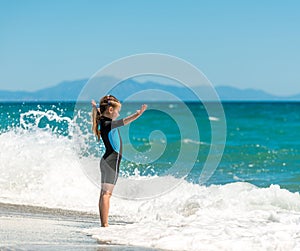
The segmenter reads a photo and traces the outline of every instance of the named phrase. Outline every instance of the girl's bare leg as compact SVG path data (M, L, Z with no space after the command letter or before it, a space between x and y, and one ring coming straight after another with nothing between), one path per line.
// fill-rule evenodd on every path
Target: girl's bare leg
M102 217L101 213L102 203L103 199L102 198L102 188L100 192L98 207L99 209L99 213L101 225L102 225Z
M101 185L103 186L102 187L99 200L99 210L101 225L103 227L108 227L108 219L110 203L110 197L111 197L114 186L113 184L109 184L105 183Z

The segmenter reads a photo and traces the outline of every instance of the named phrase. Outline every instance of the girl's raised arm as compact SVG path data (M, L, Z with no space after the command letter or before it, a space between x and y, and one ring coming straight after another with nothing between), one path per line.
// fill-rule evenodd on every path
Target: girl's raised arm
M136 111L137 112L123 119L124 125L126 125L132 122L142 115L147 108L147 105L145 104L144 103L141 107L141 109Z

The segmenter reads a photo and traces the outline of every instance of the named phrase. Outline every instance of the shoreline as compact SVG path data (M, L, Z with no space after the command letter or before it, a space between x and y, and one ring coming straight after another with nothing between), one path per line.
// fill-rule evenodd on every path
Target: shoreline
M42 207L4 203L0 203L0 250L45 250L49 251L70 250L107 251L133 250L134 251L140 250L144 251L151 250L158 250L149 248L129 246L117 245L110 243L103 243L82 232L86 229L99 227L98 214L77 211ZM112 219L112 224L120 224L116 220Z

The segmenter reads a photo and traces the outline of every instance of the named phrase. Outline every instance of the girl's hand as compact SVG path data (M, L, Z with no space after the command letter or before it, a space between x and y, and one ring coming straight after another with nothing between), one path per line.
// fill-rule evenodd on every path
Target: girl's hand
M137 114L140 115L142 115L147 108L147 106L148 105L144 104L142 105L140 110L137 110Z
M92 100L91 103L92 106L96 108L97 106L96 102L94 101L96 100Z

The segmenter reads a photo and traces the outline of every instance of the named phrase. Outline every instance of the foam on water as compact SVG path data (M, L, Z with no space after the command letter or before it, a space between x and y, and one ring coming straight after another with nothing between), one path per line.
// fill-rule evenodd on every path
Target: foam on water
M268 188L258 188L248 183L233 183L221 186L204 187L184 182L180 186L168 194L152 200L142 202L113 199L112 208L112 213L121 217L132 224L113 225L108 228L99 228L86 230L85 232L92 235L101 242L129 245L136 245L173 250L291 250L300 250L300 197L298 193L291 193L274 184Z
M87 210L94 207L91 201L92 193L96 190L83 173L80 167L80 160L74 151L71 140L65 137L58 137L44 130L27 131L21 130L12 131L0 134L0 148L3 149L0 153L1 162L0 167L1 176L0 181L0 188L1 192L0 197L0 202L34 205L50 207L59 207L69 209ZM86 165L98 164L92 160L85 160Z
M223 185L201 186L183 181L175 189L164 195L150 200L133 201L112 197L110 214L118 222L113 222L109 228L86 229L85 232L102 242L160 248L174 250L300 250L300 198L299 193L292 193L275 185L265 188L259 188L246 182L239 182ZM51 128L39 128L35 122L30 128L23 126L9 130L0 134L0 174L0 202L31 205L78 210L97 213L97 207L99 191L86 177L82 169L83 164L86 170L99 164L99 159L91 156L79 157L76 151L71 137L61 135ZM126 179L151 179L151 177L140 177L138 173L134 177L120 178L118 183L126 184ZM162 183L173 183L175 177L160 177ZM30 117L35 115L39 120L41 113L25 114ZM55 114L47 113L48 118L56 118ZM127 193L137 193L141 192L129 189Z
M97 160L90 158L79 158L75 151L73 142L70 134L71 119L68 117L59 116L54 110L42 111L31 110L20 114L20 123L18 127L14 127L1 133L0 136L0 147L2 150L0 153L0 170L1 174L0 181L0 201L6 203L24 204L31 205L80 210L94 210L93 197L93 193L99 194L97 190L88 180L80 168L81 162L85 165L97 165Z

